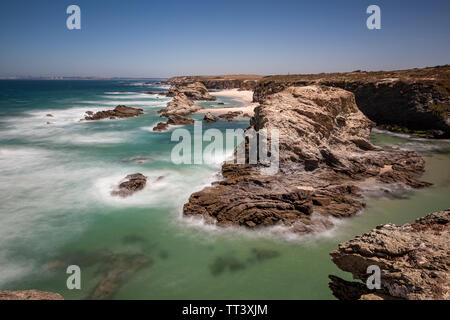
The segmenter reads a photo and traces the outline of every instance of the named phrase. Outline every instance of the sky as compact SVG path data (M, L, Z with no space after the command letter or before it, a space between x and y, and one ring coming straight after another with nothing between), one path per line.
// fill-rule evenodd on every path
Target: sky
M237 73L260 74L316 73L361 70L389 70L450 64L450 0L409 1L395 0L380 1L350 0L315 1L287 0L238 0L191 0L145 0L1 0L0 5L0 77L11 76L94 76L117 77L168 77L178 75L232 74ZM67 6L77 4L81 10L81 30L69 30L66 26ZM367 7L374 4L381 8L381 30L370 30L366 27Z

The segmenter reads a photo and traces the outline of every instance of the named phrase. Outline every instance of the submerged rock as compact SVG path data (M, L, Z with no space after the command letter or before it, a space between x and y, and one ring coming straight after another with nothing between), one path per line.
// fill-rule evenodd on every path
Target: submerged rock
M111 119L122 118L134 117L143 114L143 109L139 109L125 106L126 105L119 105L112 110L101 111L97 112L94 114L86 112L86 114L88 114L84 119L85 120L99 120L107 118Z
M111 195L115 196L117 195L122 197L126 197L131 195L136 192L143 189L145 186L147 181L147 177L146 177L140 173L134 173L136 174L131 174L125 177L124 181L119 184L118 189L111 192Z
M389 224L379 226L367 233L339 245L339 249L331 252L332 261L343 271L351 272L354 278L364 282L351 282L343 280L335 276L330 276L331 281L329 285L336 297L343 300L370 299L375 299L450 300L450 208L443 211L432 213L411 223L400 226ZM376 265L381 269L381 290L369 290L365 284L368 278L372 273L367 274L367 266Z
M192 100L204 100L213 101L217 99L213 96L211 96L206 87L200 82L192 82L194 83L179 84L173 85L169 90L167 96L171 96L174 97L182 93Z
M268 96L261 105L255 108L255 114L251 121L251 126L258 132L263 129L271 130L275 128L279 130L279 172L271 175L262 172L263 165L241 164L224 164L221 169L224 180L213 183L213 185L191 195L189 202L184 205L184 215L202 215L207 222L216 223L221 226L236 225L252 228L262 226L283 225L298 233L306 233L325 230L331 228L333 224L329 217L345 217L353 215L364 207L361 185L365 183L378 184L395 182L413 187L420 187L430 185L415 178L423 172L424 162L416 153L389 148L374 147L369 141L372 122L363 115L357 108L353 94L342 89L318 86L305 87L292 87L273 95Z
M64 298L59 294L55 293L36 290L21 290L17 291L0 291L0 300L64 300Z

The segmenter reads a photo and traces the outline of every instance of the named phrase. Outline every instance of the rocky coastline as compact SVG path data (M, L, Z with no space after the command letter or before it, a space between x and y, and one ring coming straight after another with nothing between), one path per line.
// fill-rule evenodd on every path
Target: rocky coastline
M356 105L354 95L350 92L337 88L314 85L299 87L290 87L280 92L267 96L255 110L255 114L251 120L251 127L258 132L262 129L270 130L274 128L280 130L279 143L279 173L272 175L261 174L262 165L238 164L225 163L222 167L223 180L217 181L213 185L191 195L183 210L186 216L202 216L206 222L224 226L240 226L251 228L282 225L300 234L326 230L333 226L331 217L347 217L353 215L364 207L363 191L365 183L373 185L391 183L417 188L430 185L418 179L424 168L424 160L414 152L402 151L390 148L382 148L372 145L369 140L370 129L375 124L365 117Z

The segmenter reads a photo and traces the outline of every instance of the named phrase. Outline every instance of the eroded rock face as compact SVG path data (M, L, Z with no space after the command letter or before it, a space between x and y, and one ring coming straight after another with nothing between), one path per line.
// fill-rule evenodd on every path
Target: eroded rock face
M64 298L59 294L55 293L36 290L21 290L17 291L0 291L0 300L64 300Z
M124 180L126 181L124 181L119 184L118 189L111 192L111 195L116 196L127 197L138 191L143 189L145 186L147 181L147 177L140 173L134 173L136 174L131 174L126 176Z
M217 99L213 96L211 96L206 87L200 82L192 82L194 83L181 84L177 84L172 86L169 90L167 96L175 97L181 93L185 94L189 98L193 100L204 100L213 101Z
M101 111L95 113L95 114L89 111L85 113L89 114L83 119L86 120L96 120L107 119L125 118L138 116L142 114L143 114L143 109L139 109L125 106L126 105L118 105L115 109L111 110Z
M299 233L303 233L326 230L334 225L328 217L344 217L353 215L365 206L362 197L362 187L367 183L373 185L393 182L414 187L422 187L428 184L417 179L417 175L423 171L424 163L423 159L413 152L402 151L390 148L381 148L373 146L369 140L370 129L373 124L357 108L353 94L341 89L317 86L290 87L281 92L270 96L256 109L250 125L257 131L279 129L279 173L272 175L264 175L261 171L262 165L239 164L225 164L221 167L224 180L191 195L188 203L184 207L184 215L202 215L206 221L223 225L239 225L248 227L284 225Z
M381 269L381 290L370 291L362 282L351 282L345 281L335 276L330 276L331 281L330 287L337 298L346 300L361 299L367 299L369 295L375 296L381 299L407 299L416 300L435 299L446 300L450 299L450 209L432 213L411 223L400 226L389 224L379 226L371 231L339 245L339 249L331 252L332 261L341 269L352 273L354 278L365 282L371 274L367 274L367 266L376 265Z
M166 108L158 111L162 117L167 117L177 115L182 116L191 114L201 109L202 108L198 106L183 93L179 93L174 96L172 100L167 104Z

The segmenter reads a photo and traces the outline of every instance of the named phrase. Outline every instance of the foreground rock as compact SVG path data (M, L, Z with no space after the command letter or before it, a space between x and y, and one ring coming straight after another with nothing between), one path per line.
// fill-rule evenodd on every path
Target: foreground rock
M170 124L171 125L187 125L192 124L196 121L194 119L178 115L172 115L174 116L169 116L169 117L166 123L160 122L153 128L153 131L164 131L168 130Z
M167 96L174 97L182 93L192 100L204 100L213 101L217 99L213 96L211 96L206 87L200 82L192 82L194 83L181 84L177 84L172 86L169 90Z
M93 113L89 111L87 112L87 116L83 119L86 120L95 120L108 119L125 118L138 116L142 114L143 114L143 109L139 109L125 106L126 105L118 105L117 107L112 110L102 111L98 111L100 112Z
M56 293L42 291L36 290L21 290L17 291L0 291L0 300L64 300L62 296Z
M291 75L266 76L260 80L254 91L254 102L262 102L267 96L282 91L289 86L301 86L318 84L342 88L355 94L356 102L359 108L368 118L387 129L395 131L399 131L438 138L450 138L450 65L439 67L393 71L365 72L360 71L344 73Z
M143 189L145 186L147 181L147 177L146 177L140 173L134 173L136 174L131 174L126 176L124 180L126 181L124 181L119 184L118 189L111 192L111 195L116 196L127 197L138 191Z
M161 116L166 117L177 115L180 116L188 115L196 112L202 108L198 106L183 93L180 93L173 97L173 98L167 105L165 109L158 110L158 112Z
M345 300L364 299L400 299L423 300L433 299L446 300L450 299L450 208L443 211L432 213L423 218L417 219L414 223L398 226L391 224L382 225L371 231L339 245L339 249L331 252L332 260L340 269L352 273L354 278L365 282L371 274L367 274L367 266L376 265L381 268L381 289L370 291L363 283L345 281L335 276L330 276L331 282L330 287L337 298Z
M389 148L374 147L369 140L372 123L357 108L353 94L342 89L317 86L289 87L281 92L267 97L255 110L255 114L251 121L251 126L258 132L263 129L271 130L275 128L279 130L279 172L271 175L263 174L264 165L236 164L224 164L221 169L224 180L216 182L213 185L191 195L188 203L184 205L184 214L202 216L208 222L223 226L238 225L249 227L283 225L296 232L303 233L326 230L333 226L331 217L346 217L354 214L364 207L362 196L366 183L372 187L394 182L402 186L421 187L430 185L417 179L418 175L423 172L424 160L415 153Z

